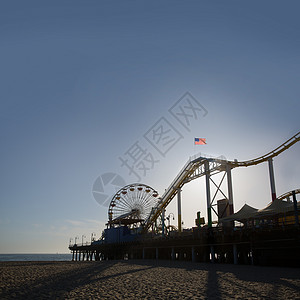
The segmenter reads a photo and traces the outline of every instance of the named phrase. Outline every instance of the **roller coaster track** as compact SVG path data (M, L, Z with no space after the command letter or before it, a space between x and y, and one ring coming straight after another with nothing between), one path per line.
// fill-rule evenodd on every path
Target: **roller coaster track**
M162 212L177 194L178 190L180 190L184 184L190 181L202 176L206 174L208 169L211 175L219 172L224 171L229 167L231 169L237 167L246 167L256 165L268 161L269 159L277 156L281 153L289 148L300 140L300 132L299 132L272 151L264 155L254 159L240 162L236 161L229 161L222 159L216 158L198 157L194 157L189 159L162 196L156 206L153 208L151 213L148 218L144 224L143 229L144 232L148 230Z
M297 134L292 137L284 143L272 151L258 158L251 160L240 162L229 162L232 166L237 167L245 166L245 167L259 164L260 163L267 161L270 157L271 158L278 156L281 153L289 148L294 144L300 140L300 132L297 133Z
M299 194L300 193L300 189L295 189L297 190L287 192L283 194L278 197L277 198L277 199L282 200L287 198L293 195L293 192L295 192L295 194Z

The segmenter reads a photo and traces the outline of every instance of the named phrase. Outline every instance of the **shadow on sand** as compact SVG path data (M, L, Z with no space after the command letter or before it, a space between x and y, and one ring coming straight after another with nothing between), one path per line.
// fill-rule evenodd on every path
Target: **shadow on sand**
M151 280L147 281L144 286L149 290L149 299L155 299L155 292L150 291L161 290L160 299L184 299L185 291L177 287L178 293L174 297L174 290L176 290L176 282L186 285L186 289L192 291L191 299L218 299L241 298L279 299L283 296L279 293L284 290L292 292L289 299L296 298L291 295L300 295L300 286L299 269L232 265L195 263L189 262L153 260L131 260L127 261L73 262L63 262L60 269L60 262L23 262L7 264L10 268L36 268L43 271L41 276L37 276L34 281L27 278L16 283L11 283L0 291L0 299L66 299L71 297L71 292L80 290L87 291L87 287L104 286L108 291L118 287L107 286L108 282L123 282L124 278L131 278L137 282L142 276L146 276L150 273L158 279L151 285ZM76 294L76 299L84 299L89 295L81 294ZM113 299L107 295L99 293L102 297L96 299ZM181 277L172 276L172 274L185 274L181 283ZM46 274L45 269L51 267L51 274ZM132 285L128 286L128 290L133 289ZM201 285L197 286L201 277ZM190 279L186 284L185 278ZM157 286L160 281L162 286ZM164 290L164 285L169 287ZM169 274L169 277L162 274Z

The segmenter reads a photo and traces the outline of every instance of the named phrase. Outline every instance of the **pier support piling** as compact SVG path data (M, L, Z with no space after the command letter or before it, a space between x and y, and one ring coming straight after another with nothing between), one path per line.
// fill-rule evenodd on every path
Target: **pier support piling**
M214 246L211 245L210 247L210 251L211 261L213 264L215 261L215 257Z
M182 226L181 215L181 189L179 188L177 193L177 197L178 211L178 232L180 233L182 231L182 227L181 224Z
M238 260L237 247L235 243L233 246L233 254L234 264L238 264Z
M164 238L165 234L165 208L164 210L163 208L161 217L162 227L162 235Z
M195 253L195 249L196 248L192 247L192 262L195 262L196 260Z
M227 178L228 194L229 210L231 216L234 212L233 201L233 195L232 182L231 171L231 167L227 164L226 168Z
M295 217L295 225L299 226L299 221L298 212L297 203L295 189L293 192L292 190L293 200L294 207Z
M206 190L207 204L207 208L208 226L209 228L212 227L212 222L211 205L210 187L210 177L209 162L207 159L204 164L205 168L206 186Z
M273 163L273 159L271 158L268 159L269 171L270 180L271 190L272 202L276 199L276 195L275 182L274 174Z

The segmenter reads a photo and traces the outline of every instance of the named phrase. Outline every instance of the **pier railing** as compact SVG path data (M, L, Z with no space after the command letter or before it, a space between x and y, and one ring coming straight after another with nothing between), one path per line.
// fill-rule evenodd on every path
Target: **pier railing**
M85 242L83 243L79 243L69 244L69 247L74 247L75 246L76 247L89 246L93 244L90 242Z

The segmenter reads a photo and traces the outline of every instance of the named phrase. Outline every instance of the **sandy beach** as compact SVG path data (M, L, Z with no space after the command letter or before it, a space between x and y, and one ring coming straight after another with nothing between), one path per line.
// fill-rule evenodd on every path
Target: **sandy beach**
M0 299L300 299L300 270L296 268L285 268L216 264L205 264L186 262L129 260L131 261L69 262L0 262Z

